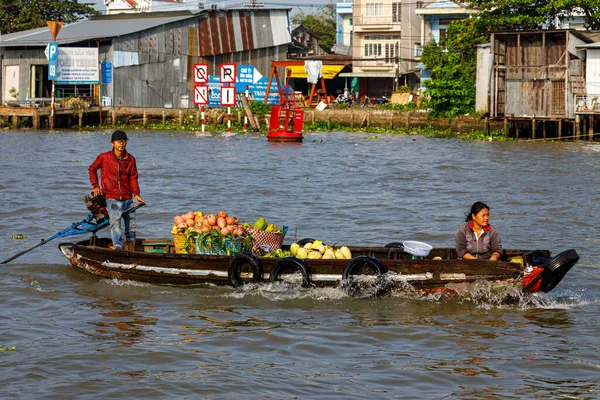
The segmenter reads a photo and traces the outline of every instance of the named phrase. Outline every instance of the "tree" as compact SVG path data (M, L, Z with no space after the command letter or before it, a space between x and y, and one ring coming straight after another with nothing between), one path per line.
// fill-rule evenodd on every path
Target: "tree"
M334 2L330 2L319 8L315 14L304 14L303 11L292 16L292 23L297 24L301 24L319 39L319 43L323 48L329 52L336 42L336 8Z
M0 33L11 33L31 29L45 27L47 21L58 21L68 23L75 22L89 16L99 14L90 4L81 4L71 0L2 0L0 4Z
M476 20L470 19L456 20L450 24L445 40L439 44L434 41L429 42L424 46L421 61L425 64L432 77L425 82L426 90L424 94L429 98L428 105L432 110L432 116L451 117L474 112L475 100L475 90L477 45L486 42L488 39L478 26Z
M551 29L557 28L558 23L567 19L574 13L582 13L584 17L584 23L587 29L600 29L600 3L596 0L471 0L468 6L482 10L474 15L488 31Z

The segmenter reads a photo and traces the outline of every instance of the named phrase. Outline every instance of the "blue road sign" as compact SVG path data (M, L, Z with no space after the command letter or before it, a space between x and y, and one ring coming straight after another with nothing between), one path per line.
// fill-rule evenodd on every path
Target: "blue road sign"
M48 73L48 80L56 80L56 74L58 54L58 42L49 42L47 48L46 47L48 60L49 61L48 66L49 66Z

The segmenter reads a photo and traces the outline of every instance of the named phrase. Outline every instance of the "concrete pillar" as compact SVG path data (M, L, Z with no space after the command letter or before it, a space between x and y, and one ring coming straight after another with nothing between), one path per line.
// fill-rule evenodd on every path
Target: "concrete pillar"
M166 120L166 112L163 108L162 113L162 123L165 124Z
M116 126L117 125L116 110L113 108L111 111L111 124L112 126Z
M179 125L182 126L184 125L184 115L183 110L179 110L178 112L179 116Z
M504 118L504 135L507 139L509 136L509 126L508 119Z
M560 141L562 134L562 120L559 120L558 123L558 138Z
M579 134L581 121L581 116L578 114L575 115L575 120L574 131L573 135L576 140L579 138Z
M78 128L81 130L83 126L83 109L80 108L79 110L78 117Z
M533 118L531 123L532 127L532 139L535 140L536 138L536 120L534 119Z
M14 114L12 117L13 125L13 129L19 129L20 125L20 120L18 116L19 115Z

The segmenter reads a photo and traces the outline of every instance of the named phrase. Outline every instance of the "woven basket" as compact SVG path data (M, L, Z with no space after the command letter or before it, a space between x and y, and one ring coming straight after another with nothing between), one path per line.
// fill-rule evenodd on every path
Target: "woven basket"
M195 246L194 242L187 240L187 236L184 232L180 234L173 234L173 240L175 248L175 252L178 254L188 254L188 250L186 250L186 245L190 244L188 248L190 254L195 254Z
M263 255L267 253L273 252L280 249L285 236L285 234L283 233L268 232L251 229L246 230L254 239L252 250L252 252L259 255Z

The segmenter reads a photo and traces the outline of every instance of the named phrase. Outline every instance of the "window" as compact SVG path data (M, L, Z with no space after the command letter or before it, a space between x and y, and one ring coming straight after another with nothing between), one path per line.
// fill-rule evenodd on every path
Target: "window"
M424 2L422 1L417 1L416 4L416 8L424 8Z
M381 16L383 11L383 3L366 3L366 16Z
M380 43L365 43L364 52L364 56L367 57L373 57L371 58L381 57L382 53L382 44Z
M353 26L353 18L349 18L349 26Z
M414 52L413 56L416 57L420 57L422 56L422 52L421 43L415 43L414 46Z
M401 22L401 2L393 2L392 5L392 21L393 23L397 23Z

